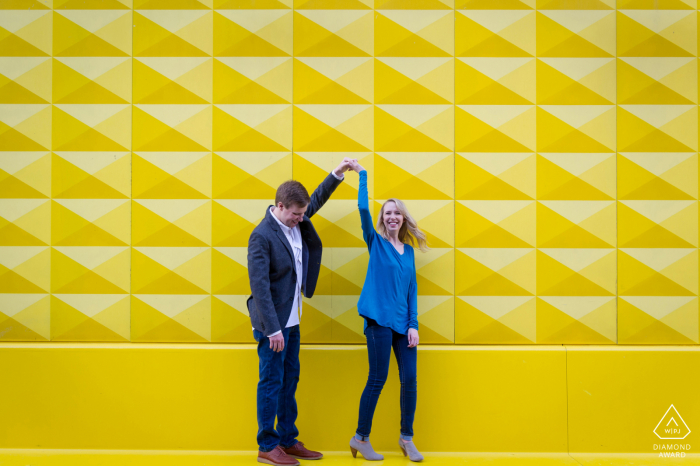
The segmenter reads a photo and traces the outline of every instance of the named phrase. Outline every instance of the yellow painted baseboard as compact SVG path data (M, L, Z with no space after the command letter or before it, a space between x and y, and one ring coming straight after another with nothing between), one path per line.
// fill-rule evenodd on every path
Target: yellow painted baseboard
M622 452L653 453L653 443L663 443L652 432L669 406L673 403L692 430L700 429L700 402L698 398L700 349L693 347L424 346L419 349L419 395L414 434L423 452ZM0 397L4 404L0 433L0 448L51 449L203 450L256 450L255 390L258 374L255 347L250 345L19 343L0 345ZM298 391L300 438L317 450L344 451L356 427L358 402L367 376L366 349L361 346L306 345L301 350L302 375ZM393 451L399 432L399 382L394 361L374 419L372 442L378 450ZM692 444L693 431L682 443Z
M101 466L178 466L234 466L255 464L256 451L165 451L103 450L36 450L0 449L0 466L93 466L97 464ZM453 466L458 465L481 466L650 466L682 464L684 466L700 466L700 454L688 454L684 458L661 460L654 454L578 454L556 453L481 453L425 453L425 462L433 466ZM353 459L349 451L334 452L326 450L323 461L317 466L331 464L335 466L355 466L361 463L367 465L360 457ZM413 464L396 451L383 451L384 459L380 466L405 466Z

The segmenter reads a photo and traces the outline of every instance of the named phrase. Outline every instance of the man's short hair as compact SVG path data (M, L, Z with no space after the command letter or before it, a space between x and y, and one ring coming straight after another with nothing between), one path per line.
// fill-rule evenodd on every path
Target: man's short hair
M281 202L285 208L291 208L292 206L303 207L307 206L310 202L310 197L305 187L299 182L292 179L281 184L276 191L275 202L276 207Z

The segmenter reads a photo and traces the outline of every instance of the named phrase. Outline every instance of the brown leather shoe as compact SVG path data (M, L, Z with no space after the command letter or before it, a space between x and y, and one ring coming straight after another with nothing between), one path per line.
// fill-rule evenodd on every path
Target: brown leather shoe
M288 448L282 450L289 456L293 458L301 459L306 460L318 460L323 458L323 454L319 452L315 451L309 450L304 446L303 442L298 441L296 444Z
M298 466L300 463L296 459L292 458L285 453L281 446L279 445L269 452L265 452L259 451L257 461L261 463L269 464L275 466Z

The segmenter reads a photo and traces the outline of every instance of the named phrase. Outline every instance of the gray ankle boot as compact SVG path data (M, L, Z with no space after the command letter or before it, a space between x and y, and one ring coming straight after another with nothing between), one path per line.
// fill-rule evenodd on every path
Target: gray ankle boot
M353 436L350 442L350 447L352 455L356 458L357 452L359 451L364 459L370 461L380 461L384 459L383 455L376 453L373 449L370 442L362 443L356 440L357 439Z
M399 444L404 456L408 456L411 461L415 462L419 462L424 459L423 455L418 451L413 442L413 441L405 443L399 438Z

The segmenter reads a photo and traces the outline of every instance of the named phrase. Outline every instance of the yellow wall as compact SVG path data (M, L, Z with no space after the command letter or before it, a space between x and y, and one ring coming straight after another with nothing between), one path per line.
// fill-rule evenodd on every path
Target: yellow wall
M0 7L0 341L249 342L252 338L243 300L249 292L246 269L246 240L282 181L294 176L311 189L345 156L357 157L370 171L370 195L376 207L389 196L405 199L435 248L417 258L421 341L442 344L698 344L698 101L696 0L260 0L5 0ZM314 221L326 247L317 295L303 307L302 332L306 343L363 343L362 326L355 307L368 263L356 210L357 175L351 174Z
M699 377L699 347L522 346L463 346L452 348L428 345L419 349L418 403L414 427L417 444L422 451L539 452L623 452L653 453L654 443L689 443L697 449L693 433L700 422ZM0 374L12 383L0 383L0 397L3 401L3 420L0 424L0 448L195 450L255 450L255 390L257 379L257 357L253 345L5 343L0 344ZM312 447L328 451L347 451L347 444L356 427L359 400L367 375L366 349L349 345L304 345L301 351L302 376L298 390L300 439ZM399 380L394 360L374 418L371 442L377 449L395 451L399 428ZM691 431L685 440L661 440L652 433L672 403Z
M654 453L653 444L678 444L691 446L690 453L697 449L693 427L700 418L700 407L697 396L698 374L692 369L700 363L700 353L697 347L602 347L566 346L569 441L569 452L627 452ZM658 426L675 427L665 415L672 404L679 415L674 417L685 435L684 439L661 439L654 432ZM686 423L684 428L679 417ZM668 435L661 432L662 437Z
M22 344L15 346L0 345L0 371L13 379L13 384L1 384L0 398L9 400L0 429L0 448L58 448L256 450L255 395L257 379L257 357L254 346L213 345L207 346L174 346L132 345L88 347L63 344L32 345ZM511 350L507 348L447 350L428 346L419 352L419 399L414 432L424 451L566 451L566 361L564 348ZM359 399L365 384L367 370L366 349L348 345L335 347L304 347L301 352L302 375L298 389L300 439L317 448L336 451L345 450L356 428ZM373 420L372 441L376 448L393 450L400 426L397 365L392 361L391 372ZM549 429L546 436L536 426Z

